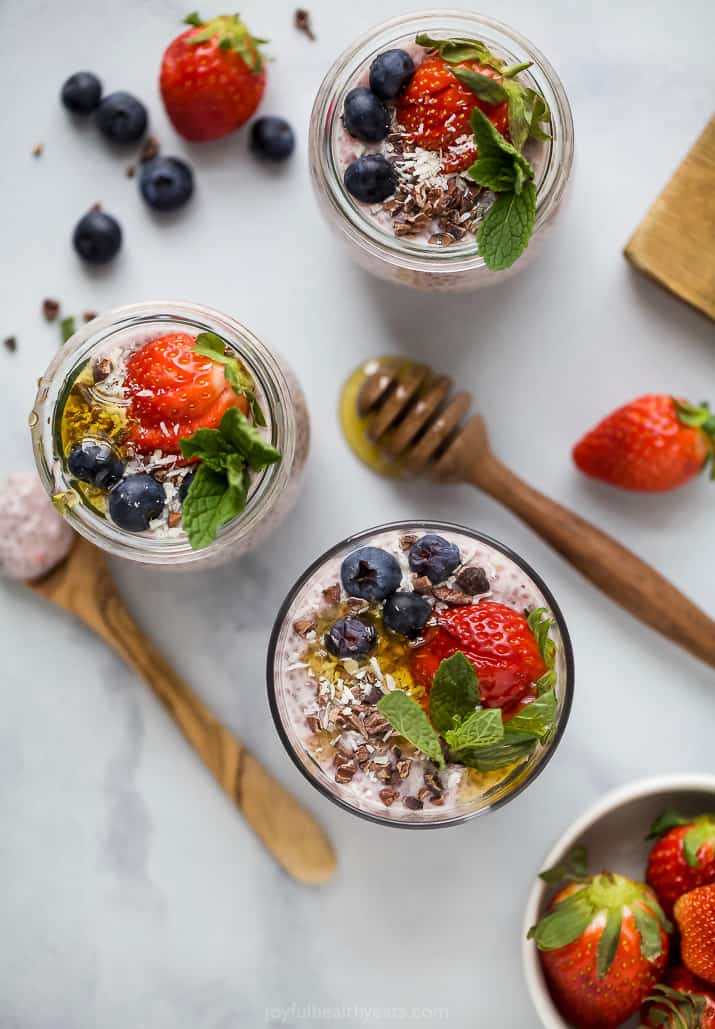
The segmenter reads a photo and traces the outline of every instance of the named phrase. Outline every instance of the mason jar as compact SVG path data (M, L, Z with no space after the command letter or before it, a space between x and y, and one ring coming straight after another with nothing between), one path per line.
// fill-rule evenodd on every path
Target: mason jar
M198 304L170 301L155 301L120 307L101 315L79 329L56 355L39 383L30 423L34 455L41 479L50 497L73 529L109 554L141 563L172 569L214 566L254 549L274 530L296 502L309 446L309 417L305 398L296 377L284 360L236 319ZM159 536L148 532L129 532L117 526L106 513L106 504L95 503L70 472L67 463L67 446L62 437L62 417L71 389L83 372L107 355L133 348L173 332L195 335L206 332L217 334L254 379L256 397L266 417L265 438L281 452L281 461L255 473L250 484L244 510L220 528L214 540L202 549L192 549L187 534L180 528ZM102 383L88 386L93 403L103 404ZM112 421L107 413L106 424L88 428L88 435L101 437Z
M311 116L309 150L313 184L322 213L335 233L348 247L353 258L361 267L384 279L423 290L455 292L469 291L503 281L527 265L538 253L560 207L572 166L574 142L573 121L567 96L558 75L543 54L524 36L495 19L471 12L430 10L389 19L361 36L339 56L326 75L315 100ZM342 114L346 94L356 85L367 85L369 66L377 55L391 48L415 49L415 37L421 32L437 38L477 38L511 65L531 61L531 67L520 74L520 82L542 94L551 109L551 139L539 144L539 158L536 173L536 213L533 234L525 251L510 268L492 272L478 253L473 235L448 246L438 246L423 240L396 236L389 225L380 224L371 214L370 205L358 202L345 188L339 142L343 133Z
M296 581L279 610L270 639L267 666L268 699L278 734L298 771L327 798L353 814L381 824L404 828L430 828L454 825L504 806L530 785L554 755L568 722L574 687L574 662L569 634L559 606L545 583L523 558L503 544L471 528L441 522L416 520L397 522L366 530L339 542L316 559ZM416 648L430 646L429 633L440 631L428 621L423 639L402 639L386 629L380 606L348 597L341 571L346 557L366 547L388 552L398 561L403 577L397 591L417 591L404 544L434 533L458 548L462 567L479 567L489 587L474 603L493 600L518 614L541 609L550 617L555 714L551 729L534 748L499 769L477 771L447 762L445 771L439 772L442 797L423 789L418 761L428 762L395 734L386 743L379 724L375 724L377 700L367 692L376 688L384 694L395 688L412 693L426 707L417 676L411 670ZM343 619L358 618L372 625L378 639L369 655L356 661L334 658L325 639L333 626ZM400 772L397 783L372 767L376 752L384 751ZM410 760L409 772L389 755L395 743L400 751L396 757ZM491 655L504 653L504 644L497 635L491 640ZM347 774L343 762L345 755L353 762ZM485 706L498 706L483 696ZM487 619L493 617L493 608L484 612ZM509 710L518 714L518 703Z

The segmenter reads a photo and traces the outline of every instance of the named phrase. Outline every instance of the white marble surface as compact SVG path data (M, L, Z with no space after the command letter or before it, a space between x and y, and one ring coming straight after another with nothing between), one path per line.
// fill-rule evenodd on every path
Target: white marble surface
M165 296L201 301L234 313L287 354L303 380L314 417L316 443L299 507L269 547L237 566L182 578L122 566L115 571L140 622L209 703L328 826L341 856L336 879L321 890L299 887L280 872L207 776L147 692L101 643L21 589L0 585L2 653L0 725L0 1026L4 1029L231 1029L273 1024L389 1027L405 1020L396 1009L420 1008L422 1025L535 1028L519 965L520 914L540 859L569 820L604 789L650 772L713 770L713 674L616 609L517 521L475 491L376 481L350 457L335 428L336 386L366 354L406 350L439 361L475 390L499 452L518 472L616 535L664 571L708 610L715 611L711 487L705 480L674 494L645 500L587 482L571 466L568 446L601 414L630 396L653 389L715 398L715 332L710 322L631 273L621 256L622 245L713 110L715 9L708 0L575 4L565 0L505 0L491 12L516 25L548 54L564 79L576 121L576 160L569 203L542 259L506 287L455 300L396 291L357 273L319 220L307 178L306 128L312 97L333 55L372 22L415 6L414 0L311 1L318 43L294 32L289 0L247 1L241 10L277 56L263 110L287 115L298 129L299 149L291 166L272 175L253 164L243 135L203 148L184 147L168 127L154 86L160 54L186 12L180 0L94 4L86 0L11 0L0 7L0 80L2 84L2 295L0 335L17 334L18 353L1 352L0 475L31 461L26 422L35 380L57 348L58 332L39 315L42 297L56 295L70 312ZM371 523L413 515L447 518L481 528L515 547L539 569L560 600L573 635L579 677L572 719L559 753L540 779L511 806L461 829L417 835L376 827L340 811L311 790L284 755L269 717L263 678L264 652L274 612L294 577L324 546ZM199 187L190 210L161 226L145 211L123 165L93 133L71 128L56 98L63 77L80 67L95 68L109 88L126 88L145 98L164 151L190 154ZM92 274L78 265L68 243L73 225L87 207L99 199L122 220L126 245L115 267ZM41 159L29 155L38 140L46 145Z

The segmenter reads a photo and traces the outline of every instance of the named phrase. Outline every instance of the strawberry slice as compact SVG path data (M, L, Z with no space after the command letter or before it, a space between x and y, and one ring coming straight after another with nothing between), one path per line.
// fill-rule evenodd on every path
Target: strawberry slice
M469 117L476 106L483 111L501 134L508 138L508 105L506 101L496 104L491 104L480 99L456 78L450 66L437 54L425 59L416 70L407 88L397 102L397 119L400 125L410 133L412 139L417 146L431 151L446 150L463 136L473 138ZM469 167L477 157L476 146L470 146L461 153L445 154L443 165L444 172L457 172ZM460 66L500 81L502 76L493 69L476 61L467 61Z
M410 666L412 675L417 683L429 689L441 661L459 651L463 652L478 672L482 706L508 709L511 716L517 713L520 704L532 690L532 684L547 672L547 668L534 635L522 614L503 604L491 601L481 601L477 604L448 610L438 617L438 626L423 646L413 652Z
M232 407L239 407L245 415L249 412L246 397L238 395L225 380L223 365L193 352L196 337L183 333L173 333L150 341L129 358L124 386L129 398L129 438L139 450L146 452L159 449L167 453L180 453L179 440L191 436L198 428L217 428L225 411Z

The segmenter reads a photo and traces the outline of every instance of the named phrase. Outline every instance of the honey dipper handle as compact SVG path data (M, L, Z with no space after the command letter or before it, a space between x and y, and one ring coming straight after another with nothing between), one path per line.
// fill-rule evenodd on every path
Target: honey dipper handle
M525 483L490 454L471 469L469 480L506 506L572 563L582 574L633 615L670 639L710 666L715 667L715 622L657 571L615 540L582 518Z
M335 867L335 853L327 837L314 819L278 781L274 779L180 678L142 633L125 606L100 555L84 541L79 541L77 557L92 565L91 574L85 575L67 606L110 645L141 677L164 706L193 748L267 848L287 871L303 883L319 883L330 877Z

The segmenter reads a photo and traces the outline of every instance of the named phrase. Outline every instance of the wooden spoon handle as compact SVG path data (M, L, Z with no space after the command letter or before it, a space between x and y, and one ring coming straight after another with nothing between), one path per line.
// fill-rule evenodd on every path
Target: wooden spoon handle
M491 495L524 521L574 565L582 574L633 615L684 648L710 666L715 667L715 622L658 572L612 538L569 510L544 495L520 479L490 453L473 466L469 481Z
M139 674L161 702L196 752L266 846L285 869L303 883L321 883L333 873L336 861L332 845L316 821L260 764L179 677L141 632L128 611L107 571L95 592L92 602L82 604L81 618L98 634Z

